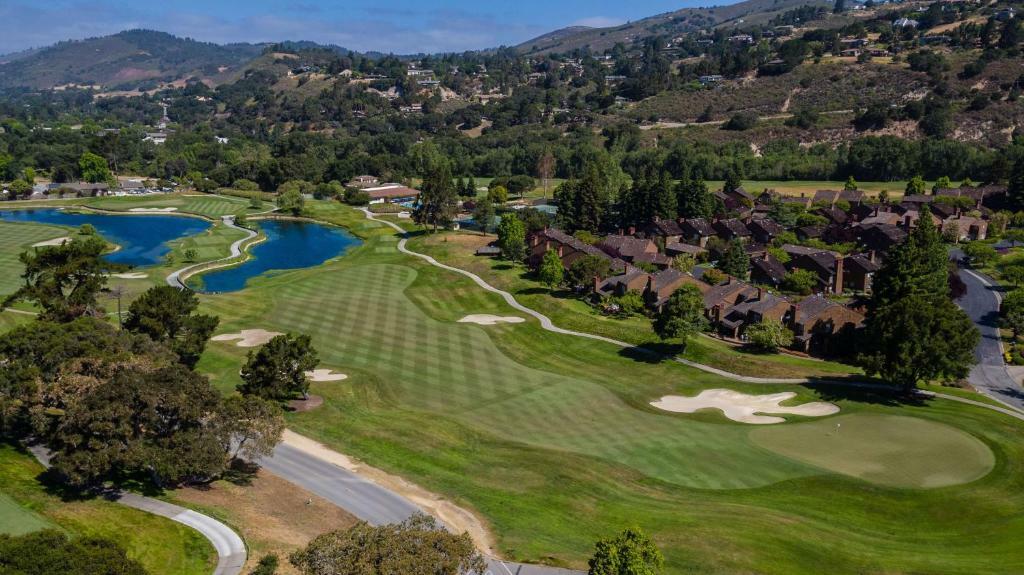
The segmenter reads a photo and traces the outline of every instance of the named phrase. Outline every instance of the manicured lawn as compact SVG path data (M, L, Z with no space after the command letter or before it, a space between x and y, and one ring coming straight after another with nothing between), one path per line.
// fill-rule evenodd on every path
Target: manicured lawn
M208 575L216 562L216 555L211 545L198 532L168 519L119 505L101 498L65 500L49 491L39 479L43 469L31 456L9 445L0 443L0 532L25 532L40 528L56 526L74 535L96 535L114 539L126 548L130 556L142 562L150 573L164 575ZM18 522L12 529L8 522L14 520Z
M855 414L837 417L830 421L815 421L783 426L766 426L753 430L750 435L757 445L800 461L884 485L913 488L940 487L970 482L989 473L994 465L994 457L990 449L979 440L951 426L912 417L870 414ZM954 468L944 463L953 459L959 463ZM890 441L894 437L904 438L899 442Z
M255 280L243 292L202 297L204 310L221 316L220 333L252 328L309 333L321 356L321 365L350 375L346 381L314 384L311 391L326 398L321 409L289 415L289 426L372 464L399 474L478 512L496 532L500 552L515 558L583 568L595 540L633 524L643 526L666 553L669 573L910 573L1004 573L1024 570L1018 543L1024 534L1024 449L1021 422L979 408L938 400L920 405L902 405L885 396L835 388L740 384L669 362L631 357L615 346L546 332L534 321L485 327L455 322L468 314L521 315L465 278L397 253L392 232L335 203L311 202L313 214L348 225L367 241L347 256L313 269L297 270ZM876 440L915 453L916 477L944 474L961 482L977 475L980 460L948 457L970 441L982 442L993 454L992 472L970 483L930 489L907 489L888 486L889 478L821 465L819 444L789 457L751 440L752 426L731 422L716 412L672 414L655 410L648 402L670 393L690 395L707 388L728 388L749 393L796 392L795 402L828 400L840 406L840 416L811 420L792 416L779 430L814 423L827 426L850 416L911 418L914 422ZM226 392L233 388L246 349L214 341L199 366ZM893 467L892 458L862 449L861 466Z
M75 235L74 230L55 226L6 222L0 222L0 299L18 289L23 281L20 276L23 270L23 266L19 260L20 254L29 249L36 243L56 238Z
M176 193L170 194L136 196L106 197L84 200L81 204L100 209L122 211L128 211L134 208L164 208L175 207L177 212L196 214L212 218L241 213L253 213L260 210L253 210L249 208L249 200L241 198L203 194L186 194ZM270 209L270 205L266 204L264 209Z

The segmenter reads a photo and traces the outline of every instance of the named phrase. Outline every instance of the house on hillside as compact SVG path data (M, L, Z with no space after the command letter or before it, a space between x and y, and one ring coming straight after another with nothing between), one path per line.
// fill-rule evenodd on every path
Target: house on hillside
M653 221L644 226L640 231L646 238L662 238L665 244L680 242L683 235L683 232L678 222L674 220L655 217Z
M880 269L880 265L875 261L875 252L870 252L867 254L857 254L846 256L843 261L843 270L842 285L845 290L864 293L870 293L874 274Z
M753 240L761 244L769 244L780 235L785 232L784 228L773 220L769 218L763 218L759 219L754 219L746 226L751 235Z
M605 236L596 246L611 256L619 258L625 261L630 261L636 256L643 253L655 253L658 251L657 246L652 240L644 238L640 238L620 233L621 234Z
M668 301L669 297L684 285L693 285L704 294L712 287L689 274L672 268L668 268L648 276L648 281L644 293L645 303L659 313L663 305Z
M611 256L602 250L560 230L553 228L548 228L529 235L528 244L529 251L527 263L534 267L538 265L546 252L550 249L556 251L566 269L570 268L572 264L586 256L594 256L606 260L609 264L609 276L623 274L634 268L622 260Z
M702 218L691 218L680 221L680 228L682 232L682 240L688 243L704 248L706 247L709 239L717 234L709 221Z
M836 338L850 334L864 325L864 315L852 309L832 301L819 294L806 298L792 308L790 328L794 334L794 347L805 352L827 354L836 351Z
M782 262L767 252L763 257L751 259L751 267L750 278L752 282L759 284L763 284L778 288L780 287L788 271Z
M789 270L799 269L813 272L818 278L819 291L841 294L843 290L844 260L841 255L832 251L787 244L781 247L791 258L787 265Z
M712 226L718 236L725 240L729 241L737 239L743 242L748 242L752 234L743 221L736 219L725 219L715 221Z

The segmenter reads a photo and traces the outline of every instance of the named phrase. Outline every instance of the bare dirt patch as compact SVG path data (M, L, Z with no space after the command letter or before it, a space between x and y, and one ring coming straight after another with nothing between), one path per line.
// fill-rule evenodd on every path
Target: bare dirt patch
M239 347L256 347L268 343L272 338L282 334L279 332L274 332L261 329L251 329L249 330L242 330L237 333L231 333L214 336L211 340L221 342L239 340L236 344Z
M839 412L839 407L831 403L823 402L814 402L793 406L782 406L778 404L797 396L793 391L766 395L751 395L726 389L704 390L694 397L676 396L666 396L650 404L655 407L667 411L683 413L692 413L702 409L720 409L727 418L734 421L752 424L772 424L785 422L784 418L772 416L756 415L756 413L777 413L816 417L831 415Z
M288 403L288 408L293 411L298 412L306 412L311 411L322 406L324 402L323 397L318 395L310 395L305 399L300 399L290 400Z
M313 538L327 531L349 528L358 521L355 517L332 503L268 472L260 471L248 484L236 484L221 480L201 488L184 488L174 493L176 499L197 506L223 510L232 526L240 532L251 550L244 573L248 573L263 555L276 552L281 560L278 573L298 573L288 564L287 554L305 545Z
M501 323L522 323L526 319L516 316L499 316L487 314L470 314L456 321L459 323L470 323L487 326L494 325Z

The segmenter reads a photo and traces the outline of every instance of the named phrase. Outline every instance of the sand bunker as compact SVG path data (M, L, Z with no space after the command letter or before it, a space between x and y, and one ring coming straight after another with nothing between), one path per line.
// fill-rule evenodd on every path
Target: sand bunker
M178 208L174 207L154 208L156 207L150 208L137 207L135 208L131 208L127 211L134 212L175 212Z
M521 323L525 321L523 318L514 316L498 316L486 314L470 314L458 320L458 323L472 323L480 325L494 325L500 323Z
M59 246L67 242L71 241L71 237L60 237L49 240L38 242L32 245L32 247Z
M347 375L339 373L337 373L330 369L318 369L305 372L305 376L310 380L316 382L324 382L339 381L347 379Z
M694 397L674 396L666 396L650 404L656 407L670 412L692 413L698 410L710 408L720 409L730 419L739 422L754 424L772 424L784 422L785 418L754 414L758 413L791 414L812 417L831 415L839 412L839 406L825 402L815 402L792 406L779 406L780 403L796 396L794 392L787 392L765 395L750 395L726 389L712 389L703 391Z
M261 329L252 329L250 330L242 330L238 333L221 334L213 337L211 341L229 341L240 340L235 344L239 347L254 347L268 343L272 338L282 334L278 332L273 332Z
M121 279L144 279L148 277L147 273L134 272L129 273L122 273L112 274L111 277Z

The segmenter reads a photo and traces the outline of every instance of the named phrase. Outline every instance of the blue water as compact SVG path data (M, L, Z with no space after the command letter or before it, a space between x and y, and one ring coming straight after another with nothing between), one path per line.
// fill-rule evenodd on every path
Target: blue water
M258 223L268 239L250 249L251 259L238 266L203 274L198 279L204 292L228 292L243 289L248 280L272 270L285 270L316 266L362 243L343 229L314 223L278 220L265 220Z
M167 242L201 233L212 225L208 222L197 218L161 215L128 216L85 213L71 213L52 208L0 211L0 221L26 222L76 227L89 223L106 239L119 245L121 249L105 256L108 261L133 266L146 266L160 263L169 251Z

